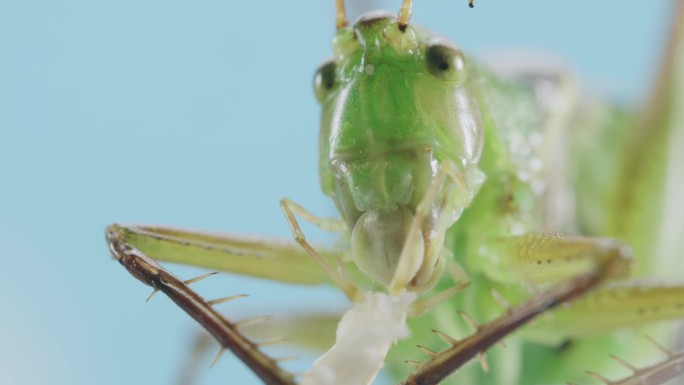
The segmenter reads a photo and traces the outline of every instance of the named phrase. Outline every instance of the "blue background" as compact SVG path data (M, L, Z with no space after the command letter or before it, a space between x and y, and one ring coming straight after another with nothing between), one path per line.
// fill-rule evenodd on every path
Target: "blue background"
M312 73L328 54L333 28L333 0L263 1L184 1L0 0L0 384L172 384L198 328L163 295L145 305L150 289L137 282L107 255L102 228L114 221L164 224L217 231L290 236L277 202L285 195L317 213L334 216L334 207L321 195L317 180L316 150L318 109L311 91ZM454 39L467 52L477 54L496 48L533 48L567 58L591 92L629 103L642 98L654 71L667 29L670 1L503 1L481 0L474 11L467 8L466 0L417 1L413 20ZM309 306L344 307L344 299L330 288L283 290L281 285L223 275L196 286L208 298L248 292L251 298L220 306L229 314L265 314ZM253 376L229 353L212 370L202 372L203 384L256 383ZM172 267L181 277L191 277L200 271ZM400 1L391 1L386 7L397 10Z

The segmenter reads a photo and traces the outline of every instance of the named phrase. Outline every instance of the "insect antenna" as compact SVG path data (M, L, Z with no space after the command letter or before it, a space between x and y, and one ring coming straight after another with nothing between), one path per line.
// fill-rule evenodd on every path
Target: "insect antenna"
M398 27L402 32L406 30L408 23L412 13L412 6L413 0L403 0L397 19L398 19Z
M339 30L344 28L348 26L349 25L349 21L347 17L345 7L344 0L337 0L336 5L336 29Z

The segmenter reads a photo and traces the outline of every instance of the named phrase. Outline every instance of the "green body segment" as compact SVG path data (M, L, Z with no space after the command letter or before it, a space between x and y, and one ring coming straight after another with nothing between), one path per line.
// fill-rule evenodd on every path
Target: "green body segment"
M444 162L452 162L465 177L460 186L450 179L437 188L440 196L427 204L432 206L431 212L423 222L414 250L422 259L421 267L409 284L424 290L430 288L429 279L442 271L434 266L441 253L446 229L456 221L479 187L480 180L477 166L484 141L480 110L465 72L465 59L457 48L445 41L432 39L428 32L410 27L405 33L400 31L395 20L385 14L370 14L359 20L353 28L339 31L335 43L336 57L332 63L323 67L317 78L317 93L323 107L321 142L321 176L324 192L332 197L352 233L352 254L360 269L380 283L389 284L406 238L417 208L435 182L439 169Z
M680 1L669 52L653 97L641 116L616 106L581 99L572 80L561 71L533 72L518 71L507 79L466 58L452 43L412 25L402 31L392 15L368 14L351 27L339 29L334 42L334 58L316 74L316 95L322 106L320 170L323 191L333 199L351 235L350 250L317 248L319 258L330 265L342 262L352 281L367 283L368 277L391 290L394 285L419 292L454 288L454 282L444 273L450 260L461 266L472 285L427 313L409 320L412 336L391 350L386 363L398 380L413 370L404 361L426 361L417 343L437 353L446 347L431 329L458 339L476 332L458 314L462 311L481 324L508 313L492 289L512 305L526 300L548 284L566 280L607 261L620 261L617 277L680 277L684 268L684 205L680 204L684 181L684 114L678 106L684 105L684 1ZM627 327L641 327L649 322L684 317L684 284L666 285L628 279L606 284L597 291L547 315L506 339L507 349L495 347L486 353L492 372L486 375L479 365L467 365L443 384L526 384L591 383L584 370L592 370L613 378L629 375L609 354L618 354L637 366L656 349ZM311 254L291 242L202 233L161 227L112 225L106 230L111 252L119 261L131 259L130 249L152 260L187 264L297 284L329 284L332 278L311 261ZM327 349L337 319L310 313L274 324L297 344ZM653 337L671 338L671 327L652 327L640 331ZM330 223L306 213L304 217L325 229ZM635 252L631 271L627 271L629 245ZM306 338L312 330L327 334L329 338ZM402 264L404 254L411 256L409 268ZM394 271L408 272L397 282Z
M530 235L532 244L543 238L532 234L555 232L615 237L637 246L635 277L650 275L658 258L655 232L643 228L659 227L667 203L663 195L667 158L657 153L662 146L662 137L683 131L680 122L660 123L656 137L646 140L647 145L635 149L631 130L644 122L620 107L581 100L572 80L562 72L524 73L505 79L461 56L456 77L435 76L429 48L435 43L457 48L428 32L410 25L404 34L396 30L396 23L390 15L364 16L353 28L339 31L334 42L335 58L317 76L317 93L323 108L320 163L323 191L332 197L352 233L352 254L366 252L367 256L353 256L362 271L384 284L396 265L388 255L398 251L354 245L359 226L369 213L388 213L383 221L372 222L377 230L410 220L444 162L454 162L464 175L484 173L484 177L462 189L449 179L422 230L426 246L434 239L447 246L432 248L438 259L452 256L468 274L473 285L448 303L412 321L414 336L391 353L390 365L401 379L410 371L403 360L425 360L414 346L418 343L437 351L444 346L429 330L434 328L457 338L474 332L453 310L459 309L484 322L502 314L502 307L489 292L494 288L513 304L533 295L530 283L554 282L589 268L597 255L623 249L621 244L592 238L559 240L559 246L546 250L551 257L532 261L529 269L509 266L496 258L505 253L495 248L498 241ZM574 309L558 311L558 323L543 321L507 341L508 349L488 352L495 372L486 376L478 365L466 366L449 383L497 383L516 384L587 382L584 369L616 374L616 365L608 356L640 345L636 359L652 350L638 344L631 332L600 334L625 326L640 325L655 319L636 314L644 310L625 299L610 311L587 314L587 310L633 291L646 293L634 286L588 297ZM681 286L641 296L671 309L670 318L684 315L674 299L683 294ZM627 178L629 163L624 159L645 156L651 177ZM396 231L394 238L380 236L382 242L401 250L407 232ZM379 268L365 260L375 257L388 268L379 279L372 270ZM651 225L632 219L641 214ZM684 259L679 257L677 271L681 272ZM580 327L593 322L598 330ZM448 194L460 194L467 197L449 199ZM440 288L445 289L454 284L445 280ZM559 261L572 259L573 263L554 265ZM393 215L399 209L410 214ZM513 251L521 254L526 244Z
M351 41L337 40L337 50L352 51L336 59L335 80L322 101L323 109L321 140L321 174L324 192L336 199L336 194L346 188L338 185L350 181L347 194L351 194L357 211L376 209L390 209L400 205L406 205L420 196L420 188L430 183L436 172L435 162L449 159L464 167L477 163L480 157L483 140L479 106L462 81L452 82L439 80L426 70L425 56L426 32L416 29L410 38L402 35L396 39L407 38L406 42L397 42L399 49L381 37L396 28L396 23L385 14L368 16L357 23L353 31L344 29L339 35L355 34ZM346 220L350 221L354 215L347 210L341 209ZM384 183L384 190L377 186L378 182Z

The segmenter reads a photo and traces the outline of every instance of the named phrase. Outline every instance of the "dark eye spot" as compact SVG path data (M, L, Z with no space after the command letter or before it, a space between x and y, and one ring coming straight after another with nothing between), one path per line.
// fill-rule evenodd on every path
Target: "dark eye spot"
M426 66L429 73L438 79L459 84L463 83L466 74L465 67L465 60L463 55L460 50L444 39L433 39L427 42L425 53Z
M325 100L327 96L330 92L334 88L336 84L335 77L335 71L336 67L335 62L331 59L320 66L315 75L314 80L314 90L317 100L321 103Z

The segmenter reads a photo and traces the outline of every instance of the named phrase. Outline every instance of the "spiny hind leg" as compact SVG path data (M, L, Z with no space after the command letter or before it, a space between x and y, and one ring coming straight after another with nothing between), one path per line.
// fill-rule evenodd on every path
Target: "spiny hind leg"
M442 338L452 346L444 351L434 354L430 360L418 365L418 369L407 378L405 385L435 385L474 358L482 354L494 344L500 341L509 334L523 326L541 314L560 305L582 296L604 281L614 277L619 271L614 260L598 263L592 270L560 283L540 294L535 295L531 298L513 307L508 308L504 315L482 325L476 325L477 331L469 337L459 340L448 337Z
M179 279L159 265L156 261L148 256L126 241L120 232L110 227L107 233L108 243L112 256L136 278L145 284L164 293L189 315L193 318L218 341L223 349L229 349L249 367L258 376L268 385L295 385L293 375L281 369L273 359L261 352L260 345L247 338L239 329L239 325L227 319L214 309L213 305L231 299L231 297L210 301L206 300L187 286L194 280L184 281Z
M569 340L561 346L555 347L527 343L525 347L524 361L522 365L522 371L525 375L525 380L520 384L559 384L564 383L602 385L657 385L664 384L671 378L684 375L684 352L667 350L660 345L667 340L659 338L653 338L648 334L626 331L616 335L606 334L585 338ZM666 384L675 385L671 381Z
M630 259L630 251L621 244L612 241L578 237L562 237L555 235L533 234L526 236L504 240L490 249L490 253L497 249L497 263L489 267L489 273L497 278L518 281L526 279L534 281L560 282L548 290L529 299L514 307L509 307L503 316L482 325L476 325L476 333L460 341L453 340L451 348L434 356L431 360L421 365L417 371L408 378L406 384L411 385L431 385L437 383L467 362L488 349L492 345L538 316L559 305L581 297L602 283L626 276ZM566 261L572 269L568 272L557 272L545 275L528 267L548 265L562 260ZM504 271L494 271L495 266Z
M597 265L613 261L618 272L614 275L624 280L630 271L632 259L631 249L622 242L608 238L573 236L550 233L533 233L515 237L488 241L480 249L479 260L484 271L494 281L512 284L526 282L532 285L557 282L593 269ZM662 319L682 317L683 310L681 285L668 286L636 281L612 283L578 301L572 308L581 309L569 312L565 309L554 312L550 319L564 315L553 328L549 334L561 340L578 336L592 335L626 326L635 326ZM578 322L572 319L572 314L587 317L586 322ZM591 310L586 306L594 306Z
M620 365L612 365L606 358L611 354L618 354L630 349L614 335L604 334L620 328L638 326L653 322L684 317L684 288L683 284L667 285L633 281L611 282L604 280L600 288L579 298L571 304L553 311L523 332L528 339L546 346L560 346L563 341L572 341L570 347L560 351L541 346L536 348L530 346L525 357L535 357L534 351L549 350L536 356L538 360L555 369L547 372L531 370L527 372L551 377L539 381L582 381L583 370L593 369L612 374ZM631 252L623 243L607 238L569 236L554 234L529 234L523 236L488 242L481 255L484 270L492 279L512 284L526 281L533 285L558 281L593 269L605 263L613 264L614 274L609 275L613 279L626 277L631 259Z
M640 314L644 322L682 316L683 285L664 286L621 283L599 289L595 294L590 291L601 283L612 279L619 270L614 266L615 262L607 261L598 264L593 271L556 285L552 288L514 307L509 307L503 316L481 325L476 325L476 333L460 341L442 335L442 339L453 346L439 353L429 352L433 357L427 362L418 365L418 369L406 379L405 385L435 385L463 365L476 357L507 335L540 315L535 324L525 329L525 336L530 337L548 327L548 336L555 332L560 323L567 323L566 331L580 330L598 332L605 331L605 322L596 328L591 324L614 309L619 309L609 323L608 328L620 327L625 323L619 320L620 316L634 311L644 313L638 309L646 301L651 302L652 315ZM587 339L572 340L568 346L550 347L526 343L522 384L545 383L560 383L570 381L585 383L591 379L582 370L593 369L605 373L612 365L605 365L607 356L616 354L614 349L619 348L612 369L622 367L622 372L610 377L622 379L614 382L606 380L602 383L614 385L641 384L659 385L670 379L684 374L684 353L667 351L651 342L639 344L631 340L626 344L613 336L604 334ZM646 344L666 354L666 358L650 365L633 365L620 357L625 350L642 350ZM594 308L601 307L602 302L609 304L601 315L592 314ZM605 297L623 297L622 302L598 298ZM584 317L569 320L563 312ZM543 317L550 310L557 314L553 317ZM629 303L630 298L634 299L636 304ZM603 375L592 374L598 379ZM597 362L601 367L591 365Z
M684 319L684 283L674 284L657 283L640 281L624 281L608 284L562 308L555 311L551 317L542 317L536 326L528 331L530 335L541 340L548 339L550 343L609 332L620 328L640 326L659 321L678 319Z
M617 361L606 359L613 354L637 368L645 367L661 355L655 345L642 336L647 336L663 342L668 341L668 337L662 334L664 321L684 319L684 283L672 284L638 281L634 280L610 283L545 316L539 318L536 324L525 329L522 333L529 340L540 343L538 347L528 349L531 353L527 361L535 359L547 367L554 367L553 371L537 373L540 382L561 381L587 382L588 378L583 372L588 370L613 379L623 378L629 374L624 365ZM536 365L528 361L528 366Z
M550 366L553 360L558 361L553 364L558 374L565 373L563 380L581 381L585 377L576 369L588 370L615 379L624 377L628 374L620 362L606 360L611 355L616 355L638 368L653 362L659 355L658 349L639 333L665 342L668 336L662 334L664 321L684 319L684 282L668 284L633 280L608 284L562 308L557 309L547 317L541 317L534 327L527 328L523 333L530 339L539 341L547 345L556 346L562 341L569 345L561 351L551 351L546 356ZM563 363L568 361L578 363L569 368Z

